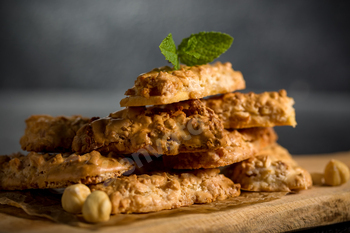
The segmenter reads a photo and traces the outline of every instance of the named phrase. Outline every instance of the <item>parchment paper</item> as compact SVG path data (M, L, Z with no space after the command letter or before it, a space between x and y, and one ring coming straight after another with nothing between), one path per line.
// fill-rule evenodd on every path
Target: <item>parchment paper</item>
M61 194L58 194L50 190L27 190L25 191L4 191L0 192L0 212L21 217L30 218L36 217L45 218L53 221L59 223L67 224L73 226L85 228L99 228L105 226L109 226L124 225L132 223L136 221L141 221L149 219L164 218L169 218L180 215L201 214L211 213L215 211L222 211L229 209L238 208L245 205L254 204L274 200L283 197L287 192L242 192L241 196L207 204L197 204L187 207L183 207L176 209L144 214L124 214L112 215L110 220L107 222L95 224L90 224L84 221L82 215L76 215L65 212L60 205ZM12 206L20 208L21 209L8 208Z

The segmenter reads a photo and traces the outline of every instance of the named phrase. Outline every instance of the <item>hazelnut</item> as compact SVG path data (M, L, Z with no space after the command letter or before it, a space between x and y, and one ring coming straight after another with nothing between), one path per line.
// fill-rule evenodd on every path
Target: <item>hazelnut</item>
M312 177L312 181L313 185L323 185L324 183L324 175L323 173L319 173L313 172L315 173L310 173L311 177Z
M326 166L324 174L325 182L328 185L335 186L340 185L345 183L349 180L350 174L349 169L343 162L336 160L332 159Z
M110 217L112 206L111 202L108 196L105 192L97 190L97 191L92 192L87 198L83 206L82 211L84 219L89 222L95 223L99 222L108 221Z
M83 204L88 195L92 192L90 190L86 185L82 184L76 184L70 186L66 188L62 196L61 202L64 210L71 213L81 213Z

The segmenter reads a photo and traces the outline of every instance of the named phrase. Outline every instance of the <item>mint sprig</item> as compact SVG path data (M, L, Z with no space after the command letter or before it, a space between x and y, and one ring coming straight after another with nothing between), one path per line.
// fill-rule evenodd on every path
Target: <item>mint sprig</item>
M183 39L177 49L171 33L163 40L159 47L162 53L167 60L173 64L175 69L180 69L180 61L186 65L190 66L199 65L205 64L211 62L229 49L234 39L229 35L224 33L216 32L199 32L201 33L193 34L187 38Z
M172 37L172 35L170 32L169 35L163 40L159 46L160 49L162 54L165 56L166 60L167 60L173 64L176 70L180 68L178 56L175 43Z

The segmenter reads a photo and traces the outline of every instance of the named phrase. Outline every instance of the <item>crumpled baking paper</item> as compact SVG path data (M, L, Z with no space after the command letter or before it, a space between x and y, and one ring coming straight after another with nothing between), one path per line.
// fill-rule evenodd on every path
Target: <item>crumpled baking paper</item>
M95 224L90 224L85 222L81 214L77 215L71 214L63 210L61 204L61 194L56 192L53 190L27 190L23 191L0 191L0 212L26 218L45 218L53 221L59 223L67 224L73 226L85 228L96 228L106 226L112 226L129 224L139 220L143 220L161 218L169 218L182 215L188 215L202 213L209 213L217 211L223 211L230 209L237 208L246 205L270 201L281 198L286 195L286 192L242 192L239 197L230 198L223 201L218 201L206 204L196 204L191 206L168 210L144 214L122 214L112 215L110 220L106 222ZM21 209L10 208L9 206L17 207Z

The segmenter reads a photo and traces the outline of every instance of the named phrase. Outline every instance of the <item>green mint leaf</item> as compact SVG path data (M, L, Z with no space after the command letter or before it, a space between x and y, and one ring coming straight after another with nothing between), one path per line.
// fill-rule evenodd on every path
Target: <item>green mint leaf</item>
M188 38L183 39L177 50L180 61L185 64L189 66L200 65L205 64L211 62L229 49L234 39L229 35L224 33L216 32L201 32L197 34L193 34Z
M171 33L169 33L169 35L163 40L159 46L160 49L162 54L164 55L166 60L167 60L173 64L175 69L178 70L180 67L179 60L176 48L176 46Z

